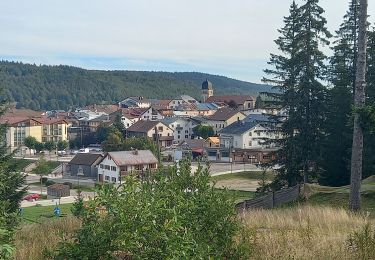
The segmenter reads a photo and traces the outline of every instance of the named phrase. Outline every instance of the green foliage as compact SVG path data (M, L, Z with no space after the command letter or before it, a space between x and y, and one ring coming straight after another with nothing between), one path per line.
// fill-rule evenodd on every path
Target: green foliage
M48 141L44 143L44 148L48 151L50 152L54 150L55 148L56 150L56 143L52 141Z
M257 92L270 90L268 86L240 81L224 77L194 72L188 73L174 73L160 72L114 71L87 70L69 66L40 66L4 61L0 61L0 84L6 86L4 95L10 102L17 101L17 107L23 107L38 110L65 109L73 107L81 107L91 104L114 103L130 96L143 96L151 98L167 99L174 98L182 93L187 94L199 99L201 85L204 80L208 78L215 84L215 93L222 94L228 93L245 94L256 94Z
M71 211L73 215L79 218L83 217L85 212L84 213L85 208L84 206L84 202L81 190L77 190L77 196L74 203L73 204L71 208Z
M57 149L60 151L64 150L68 148L69 144L67 141L59 141L57 144Z
M212 126L200 125L199 125L195 127L194 126L193 131L195 136L200 137L204 139L207 139L209 137L214 136L214 131Z
M36 162L36 166L32 171L32 173L36 174L42 176L40 177L48 175L50 173L51 169L48 163L43 156Z
M22 186L25 184L25 176L17 170L12 161L13 153L7 153L7 148L5 140L5 135L8 128L4 125L0 124L0 259L10 259L13 251L13 234L19 223L18 212L21 201L26 192L26 188ZM3 114L5 109L2 103L0 105L0 116Z
M59 247L54 259L124 259L128 258L135 259L229 259L248 258L246 247L237 245L234 240L235 236L239 234L239 225L236 220L233 199L225 192L216 192L210 183L210 176L207 168L199 167L196 173L192 174L190 162L184 161L177 166L161 169L156 173L148 176L144 181L132 176L128 176L119 188L108 185L103 186L94 200L88 202L87 208L82 218L82 227L77 233L73 241L64 241Z
M326 135L323 141L321 165L323 169L319 177L319 183L326 185L340 186L349 184L350 174L350 166L352 138L352 129L350 121L353 122L351 115L352 114L353 96L354 91L357 50L358 18L358 0L351 1L349 10L344 17L343 21L336 33L333 50L334 54L330 59L329 74L329 79L333 86L328 93L325 129Z
M375 259L375 228L374 230L368 222L364 227L357 231L355 231L351 234L350 234L348 239L347 241L349 249L355 254L356 258L357 259L361 259L366 260Z
M45 148L44 144L40 142L36 142L34 145L34 148L38 153L44 150Z
M325 105L326 93L326 88L322 83L325 78L325 56L320 48L329 44L327 39L331 36L326 27L326 19L321 15L324 11L318 4L318 0L307 0L300 7L293 2L290 8L290 15L284 18L284 27L279 30L280 37L275 41L281 53L280 55L272 54L269 63L273 69L268 69L264 71L269 77L264 82L273 84L281 93L269 94L273 99L270 105L287 109L289 114L287 119L275 117L280 120L282 133L284 138L278 142L282 147L277 153L277 162L281 167L278 175L274 182L277 187L286 185L293 186L299 182L309 182L319 170L318 164L321 152L321 144L323 137L323 128L326 109Z
M32 149L36 148L35 147L35 145L37 142L36 138L31 136L29 136L24 139L24 144L27 148Z

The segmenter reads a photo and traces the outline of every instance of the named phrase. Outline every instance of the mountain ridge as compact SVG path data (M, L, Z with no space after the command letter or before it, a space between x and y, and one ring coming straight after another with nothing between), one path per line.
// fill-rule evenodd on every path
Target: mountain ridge
M120 70L92 70L66 65L38 65L19 62L0 61L0 86L3 90L2 96L8 101L17 103L17 107L37 110L64 109L92 104L115 103L129 96L143 96L148 98L169 99L182 94L190 95L199 100L201 93L201 83L207 79L214 84L214 94L218 95L231 94L239 94L256 95L260 92L271 91L271 86L234 79L224 76L198 72L175 72Z

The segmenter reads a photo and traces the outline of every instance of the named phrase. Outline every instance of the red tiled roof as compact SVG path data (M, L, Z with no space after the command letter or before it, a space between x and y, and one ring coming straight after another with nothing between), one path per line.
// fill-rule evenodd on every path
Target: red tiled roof
M43 124L48 124L48 125L52 124L63 123L68 124L68 121L64 119L58 118L49 118L43 117L45 118L35 118L35 120Z
M154 128L159 122L157 121L149 121L139 120L128 128L127 131L132 132L139 132L146 133L150 130Z
M17 124L26 121L33 120L39 122L39 119L38 121L33 119L31 119L27 117L19 117L21 116L14 117L4 116L0 118L0 124L4 124L11 125Z

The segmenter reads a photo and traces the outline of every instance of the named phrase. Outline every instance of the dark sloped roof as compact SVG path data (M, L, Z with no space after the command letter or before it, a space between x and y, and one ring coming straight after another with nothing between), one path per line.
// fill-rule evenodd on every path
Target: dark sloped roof
M202 90L212 90L213 88L213 84L209 81L206 79L202 84Z
M251 114L247 116L244 120L244 121L249 122L270 122L275 121L271 119L270 116L262 114Z
M216 103L216 102L229 104L232 100L233 101L238 105L242 105L246 102L244 101L254 101L255 99L254 97L247 95L225 95L223 96L212 96L207 99L206 102L210 103L212 102Z
M89 153L77 153L73 158L69 163L69 164L84 165L90 166L93 165L98 158L103 158L103 155L98 153L97 154Z
M150 130L154 128L159 122L160 121L149 121L139 120L128 128L127 131L132 132L141 132L146 133Z
M222 108L218 110L212 115L208 117L208 119L218 121L224 121L229 119L235 115L240 111L229 108L225 107L227 108Z
M220 131L219 134L242 134L249 130L258 124L255 122L248 122L242 121L238 121L236 122L231 124Z

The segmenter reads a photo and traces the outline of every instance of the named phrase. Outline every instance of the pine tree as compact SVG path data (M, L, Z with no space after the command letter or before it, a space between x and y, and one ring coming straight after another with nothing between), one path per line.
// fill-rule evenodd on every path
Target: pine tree
M342 23L336 33L333 50L334 53L330 60L329 75L329 79L333 86L328 93L327 108L327 117L325 129L326 135L322 156L322 163L323 171L320 176L319 181L322 185L341 186L349 184L350 178L350 151L352 139L352 131L349 120L351 116L352 110L356 66L355 62L358 51L358 9L359 7L358 0L352 0Z
M323 136L322 132L325 118L325 108L326 88L321 82L325 77L325 56L319 47L330 43L326 40L331 36L326 27L326 20L322 15L324 11L318 4L318 0L307 0L300 8L293 2L290 11L290 16L284 19L285 26L279 31L281 36L275 41L283 55L271 54L269 65L273 66L274 70L265 70L266 74L271 75L272 79L264 79L265 82L274 84L282 93L272 95L276 100L273 104L285 109L289 112L285 121L281 121L282 125L281 130L284 136L280 143L281 149L277 152L278 162L282 167L277 179L282 186L284 181L290 186L302 181L301 173L303 173L303 181L308 183L311 172L317 172L317 165L321 150L321 145Z
M361 198L360 193L362 177L363 144L363 129L361 125L359 110L365 106L366 69L367 29L367 7L368 3L367 0L360 0L359 17L358 49L358 53L356 63L356 74L354 98L354 105L355 111L354 115L353 140L351 162L351 178L349 202L349 208L352 210L359 210L361 206Z
M13 154L8 153L5 136L7 129L7 125L0 124L0 259L9 259L12 249L12 234L19 222L17 215L22 198L25 194L26 188L22 188L25 182L25 176L19 172L15 171L15 166L12 162L12 158ZM4 114L5 108L4 103L0 105L0 117Z

